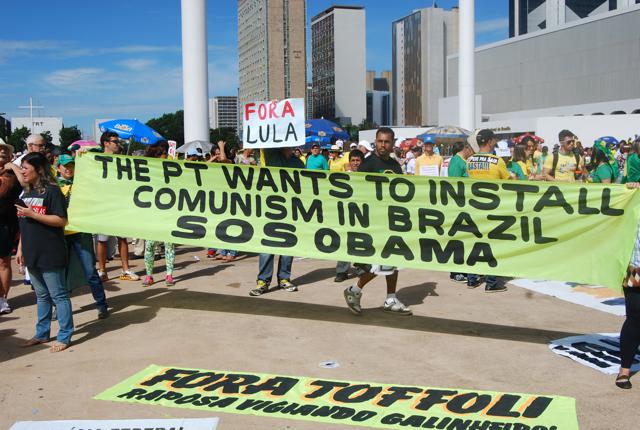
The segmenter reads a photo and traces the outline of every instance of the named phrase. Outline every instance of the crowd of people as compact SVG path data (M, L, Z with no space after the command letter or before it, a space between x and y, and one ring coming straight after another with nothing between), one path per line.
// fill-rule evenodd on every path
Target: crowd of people
M140 277L129 265L129 239L69 231L67 210L72 194L75 158L83 149L72 146L66 151L48 150L41 135L30 135L27 140L27 153L16 157L11 146L0 141L0 313L11 313L7 299L12 278L11 259L12 254L36 294L37 316L35 335L22 345L26 347L50 342L51 321L57 319L60 329L50 351L59 352L69 347L74 329L69 290L76 284L89 284L100 320L110 316L103 283L107 281L106 269L110 240L117 243L121 266L120 281L140 281ZM400 175L467 177L473 180L517 180L574 182L579 181L605 184L626 183L629 188L640 188L640 140L618 142L599 140L586 149L570 130L561 130L557 143L551 150L534 136L526 135L514 141L501 140L490 130L481 130L466 139L456 139L442 143L428 136L422 140L398 142L391 128L383 127L377 130L375 143L335 141L328 149L313 143L306 154L301 147L237 151L219 141L207 155L197 149L186 151L185 159L196 161L349 172L366 172ZM361 299L365 286L377 276L385 276L387 287L383 308L386 312L410 316L413 311L396 297L399 270L382 262L376 265L342 261L337 263L335 281L342 282L348 279L353 265L357 282L342 291L347 307L355 315L362 315ZM628 315L621 331L621 369L615 383L622 388L631 388L630 377L631 363L640 343L640 229L624 285ZM290 292L298 291L292 280L293 256L280 256L264 253L259 256L256 286L248 292L252 296L259 296L268 292L274 277L274 263L278 257L277 288ZM144 246L145 273L141 283L145 288L154 284L154 264L158 249L163 249L166 266L165 286L174 286L175 243L158 244L148 239ZM504 292L508 288L494 276L468 273L450 273L451 280L476 288L483 284L487 293ZM117 133L105 131L100 139L101 151L117 154L123 150ZM169 146L165 140L147 146L141 155L154 158L168 158ZM237 251L210 247L206 257L231 261L237 257ZM72 261L77 261L75 274Z

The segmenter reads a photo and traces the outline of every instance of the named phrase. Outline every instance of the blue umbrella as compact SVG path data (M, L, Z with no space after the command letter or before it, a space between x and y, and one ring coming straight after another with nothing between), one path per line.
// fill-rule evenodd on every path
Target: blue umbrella
M164 140L164 137L147 125L142 123L136 119L120 119L104 122L99 124L101 132L110 131L117 133L121 139L130 139L148 145L153 144L160 140Z
M307 137L312 136L317 136L320 138L326 138L328 142L339 139L346 140L350 138L349 134L336 124L323 118L321 119L313 119L305 122L305 133Z

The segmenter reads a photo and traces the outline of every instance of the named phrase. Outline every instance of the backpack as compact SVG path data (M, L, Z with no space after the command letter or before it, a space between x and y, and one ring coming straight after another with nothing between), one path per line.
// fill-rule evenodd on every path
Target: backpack
M559 159L559 153L557 152L553 152L553 165L549 175L553 176L555 179L555 174L557 166ZM576 162L576 170L573 174L577 180L581 173L580 174L578 170L580 163L580 157L579 153L574 152L574 154Z

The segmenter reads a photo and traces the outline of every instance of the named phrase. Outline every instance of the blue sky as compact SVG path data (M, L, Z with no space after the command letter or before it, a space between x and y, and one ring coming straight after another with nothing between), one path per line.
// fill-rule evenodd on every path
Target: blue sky
M29 95L39 104L44 105L43 115L63 117L66 126L77 125L91 137L94 118L134 117L144 120L182 108L180 0L113 0L107 1L67 0L60 2L45 0L31 0L26 2L11 1L2 3L3 22L0 28L0 112L6 112L7 116L28 116L28 111L17 108L28 103ZM209 96L237 94L237 0L208 0ZM365 5L367 24L367 68L378 71L391 69L391 22L418 8L432 6L434 1L402 0L363 0L337 3ZM476 2L477 44L485 44L508 37L508 0L482 0ZM308 19L336 2L332 0L307 0ZM438 6L448 9L458 4L457 0L436 1Z

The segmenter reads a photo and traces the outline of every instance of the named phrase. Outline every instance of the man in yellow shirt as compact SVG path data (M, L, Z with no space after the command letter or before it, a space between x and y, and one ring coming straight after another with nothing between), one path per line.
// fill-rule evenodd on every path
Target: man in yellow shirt
M431 136L427 136L424 141L423 150L423 154L415 159L415 175L426 176L439 176L443 161L443 159L440 155L434 154L434 141Z
M510 175L503 159L495 155L494 150L498 140L492 130L484 129L479 131L475 137L479 148L477 153L467 158L467 167L469 177L473 179L509 179ZM499 284L496 277L488 275L485 278L485 292L489 293L502 292L507 291L507 287L503 284ZM469 289L477 288L482 282L480 277L475 274L467 274L467 285ZM469 139L470 143L473 137L472 135Z
M560 147L558 152L553 154L551 157L547 157L544 163L542 176L544 180L550 181L569 182L576 182L576 173L583 170L584 161L579 155L574 152L576 137L570 130L562 130L559 134Z
M510 177L507 167L503 159L495 155L494 151L497 141L495 134L491 130L485 129L479 131L476 137L476 140L479 147L479 152L471 156L467 160L467 168L469 177L475 179L509 179Z

